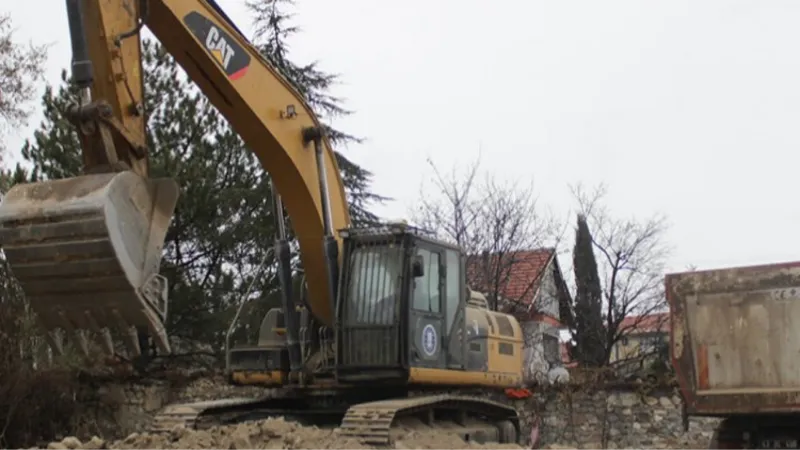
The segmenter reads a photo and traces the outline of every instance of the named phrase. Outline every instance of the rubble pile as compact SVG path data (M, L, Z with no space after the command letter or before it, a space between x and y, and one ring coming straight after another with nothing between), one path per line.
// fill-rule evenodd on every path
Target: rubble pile
M73 436L67 437L58 442L51 442L46 448L51 449L151 449L155 448L170 449L295 449L310 448L333 449L365 449L377 447L366 446L357 440L339 435L338 429L328 428L307 427L280 418L216 427L205 430L194 430L178 427L168 433L155 434L143 433L133 433L124 439L116 441L106 441L96 436L84 442ZM395 449L451 449L474 448L495 448L518 449L523 447L507 444L499 445L468 443L448 433L438 432L417 433L412 431L393 443Z

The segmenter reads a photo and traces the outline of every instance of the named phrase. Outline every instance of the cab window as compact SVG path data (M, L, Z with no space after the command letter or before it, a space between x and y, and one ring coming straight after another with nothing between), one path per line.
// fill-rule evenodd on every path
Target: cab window
M445 251L446 265L446 331L449 335L459 305L462 281L460 278L460 260L458 251L448 249Z
M422 257L424 272L423 276L414 279L413 308L417 310L433 312L440 312L441 293L440 278L440 254L420 247L417 251L417 255Z

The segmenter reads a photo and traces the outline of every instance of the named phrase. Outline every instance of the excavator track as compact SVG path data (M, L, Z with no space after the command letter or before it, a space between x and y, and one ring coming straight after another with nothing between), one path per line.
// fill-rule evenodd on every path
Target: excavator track
M290 391L275 390L257 398L234 398L169 405L156 415L148 428L149 432L157 433L168 432L177 427L183 427L191 429L206 429L211 427L279 416L312 423L322 422L329 423L338 423L345 412L346 408L307 402L308 398L299 397Z
M418 433L447 431L459 436L466 441L518 443L521 435L518 414L514 408L499 402L474 396L443 394L406 397L355 404L346 409L308 408L298 405L303 401L296 398L275 393L271 396L256 398L239 398L169 405L153 419L148 431L154 433L169 432L177 427L204 429L217 425L228 424L272 416L307 418L316 418L320 416L338 416L341 420L339 427L341 435L375 446L390 446L397 439L398 434L412 430Z
M343 418L340 428L342 435L351 437L372 445L389 446L394 439L392 432L395 425L401 430L408 426L418 430L443 428L460 435L466 440L484 440L498 442L518 442L520 426L516 410L499 402L472 397L443 394L363 403L350 407Z
M234 408L238 409L246 406L255 405L263 403L263 399L241 398L231 398L229 399L168 405L158 414L153 419L149 427L148 431L153 433L168 432L177 427L183 427L191 429L200 429L204 428L201 418L203 415L221 413Z

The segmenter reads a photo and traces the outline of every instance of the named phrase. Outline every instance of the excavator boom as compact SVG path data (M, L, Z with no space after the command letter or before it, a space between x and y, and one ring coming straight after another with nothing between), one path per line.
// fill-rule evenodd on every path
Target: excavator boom
M166 281L158 274L163 243L178 197L178 186L172 179L150 179L145 134L140 30L146 26L222 114L266 169L290 217L300 248L312 313L322 324L333 325L333 299L340 243L333 231L347 227L350 221L345 193L335 156L317 118L298 91L252 46L213 0L67 0L73 53L73 80L80 92L78 103L67 112L76 125L82 146L85 174L74 178L16 185L6 194L0 206L0 238L9 263L45 330L65 330L86 350L86 331L94 331L105 349L113 351L113 331L121 331L128 348L138 355L137 329L149 331L163 353L170 350L164 326L167 312ZM50 346L61 347L55 337Z

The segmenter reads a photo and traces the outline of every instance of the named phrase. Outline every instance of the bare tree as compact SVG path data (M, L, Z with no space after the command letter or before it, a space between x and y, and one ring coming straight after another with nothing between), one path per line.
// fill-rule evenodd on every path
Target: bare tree
M46 46L24 45L15 41L11 18L8 14L0 14L0 136L9 130L26 125L31 113L27 105L34 97L36 82L42 77L46 53ZM5 150L4 144L0 140L0 151Z
M545 276L544 268L553 267L549 262L555 257L555 249L562 229L551 213L542 213L532 184L512 181L501 181L493 175L479 173L480 162L479 158L462 170L454 166L449 173L443 173L429 160L432 171L432 186L423 185L419 201L412 217L416 224L431 231L439 238L458 244L466 255L467 285L486 295L490 308L515 315L524 324L528 361L544 361L542 356L531 352L546 352L550 358L561 359L557 331L549 330L554 337L553 345L544 350L542 328L537 324L525 324L541 310L558 313L561 302L568 304L570 298L558 298L558 292L568 292L562 279L555 280L555 291L544 296L554 300L556 304L541 305L533 303L538 289L551 289L551 286L542 286L542 281L551 279Z
M25 126L32 112L28 105L36 93L36 83L42 79L47 46L25 45L15 40L11 17L7 14L0 13L0 159L6 148L3 137L9 130ZM33 326L33 316L17 282L10 274L10 270L3 254L0 253L0 314L8 320L3 329L10 332L0 338L1 357L6 358L6 366L11 367L9 358L22 358L27 363L33 360L31 353L40 345L40 340ZM0 174L0 193L5 192L12 182L13 172Z
M446 176L429 160L429 164L434 174L432 187L423 186L417 209L412 214L413 220L423 228L430 230L440 238L458 244L467 256L468 283L484 292L492 308L499 308L503 302L506 308L528 308L521 302L531 295L536 281L531 279L530 285L515 289L516 294L510 297L505 294L515 267L528 262L523 253L538 249L552 249L557 242L560 228L556 220L550 215L540 213L536 196L532 185L511 181L499 181L494 175L486 174L479 180L479 159L468 165L462 175L455 166Z
M669 249L663 239L668 226L664 215L656 215L642 220L634 218L620 219L612 216L604 203L607 191L603 185L589 191L580 185L572 190L578 204L579 214L584 216L591 231L593 245L597 259L598 273L602 287L602 319L604 327L603 345L605 349L605 362L611 361L615 346L633 333L653 332L658 336L668 320L666 299L663 287L663 278ZM647 349L644 353L658 351L659 345L654 345L652 349Z

